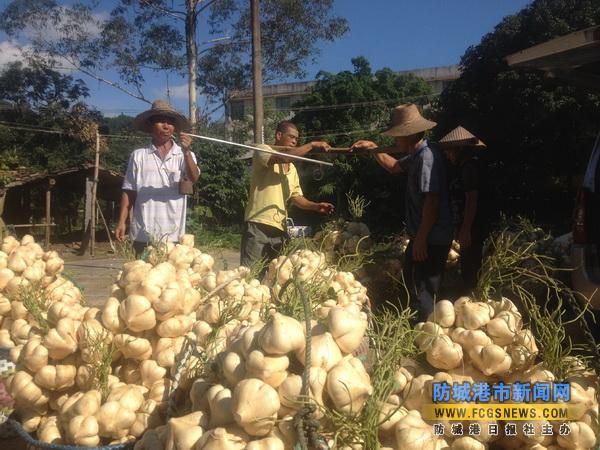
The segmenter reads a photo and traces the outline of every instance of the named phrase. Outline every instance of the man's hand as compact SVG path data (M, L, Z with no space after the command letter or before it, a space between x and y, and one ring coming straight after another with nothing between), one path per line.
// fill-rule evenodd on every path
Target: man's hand
M322 214L331 214L334 210L335 209L333 204L325 202L319 202L321 203L316 203L316 211Z
M426 237L424 238L417 234L413 242L412 251L412 257L414 261L424 261L427 257L427 241Z
M360 141L356 141L350 148L350 151L360 151L371 150L377 148L378 146L377 144L371 141L365 140L358 140Z
M182 149L186 152L191 150L192 137L184 133L180 133L179 138L180 136L180 142Z
M115 229L115 236L118 241L125 241L126 225L125 223L118 223L116 228Z
M331 147L327 142L321 141L312 141L310 144L312 149L314 150L321 149L326 152L328 152L331 148Z

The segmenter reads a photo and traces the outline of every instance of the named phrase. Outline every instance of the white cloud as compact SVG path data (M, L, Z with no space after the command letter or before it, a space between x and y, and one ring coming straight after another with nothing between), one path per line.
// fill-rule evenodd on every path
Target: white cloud
M12 41L7 41L0 42L0 70L4 69L7 65L13 62L18 61L22 61L26 65L27 61L23 54L23 49L18 45Z
M25 67L30 65L28 55L32 53L32 49L30 45L22 45L10 40L0 41L0 71L4 70L10 63L18 61L22 63ZM42 53L35 56L39 59L45 58L49 66L55 70L64 74L70 74L77 69L72 64L63 57L47 58L48 55Z
M59 23L55 25L52 20L48 20L42 25L36 23L35 27L28 26L23 29L23 36L27 39L42 39L47 42L55 42L64 37L68 37L72 32L69 25L69 8L64 6L57 6L55 9L60 19ZM91 14L91 21L85 24L85 32L92 38L99 36L101 32L102 25L109 17L109 12L100 12ZM48 15L49 17L53 16L54 12L50 11ZM78 25L82 25L80 22Z

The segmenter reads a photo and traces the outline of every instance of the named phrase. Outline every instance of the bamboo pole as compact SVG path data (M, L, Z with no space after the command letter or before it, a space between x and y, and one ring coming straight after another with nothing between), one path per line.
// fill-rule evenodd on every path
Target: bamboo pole
M394 148L376 148L368 150L358 150L352 151L350 147L331 147L329 150L317 149L312 150L307 154L332 154L354 156L360 156L362 155L367 156L371 154L382 153L391 154L404 153L408 153L402 150ZM275 150L282 151L284 152L289 150L294 147L279 146L277 145L268 145Z
M48 250L50 244L51 222L51 191L52 187L55 183L54 179L50 178L48 181L48 184L46 188L46 203L45 207L46 211L45 242L45 249Z
M96 205L98 209L101 218L104 224L107 234L109 241L110 246L114 254L115 252L116 254L116 249L111 237L111 232L109 228L101 208L98 201L96 201Z
M90 243L90 255L93 256L95 255L95 238L96 216L96 202L98 181L99 169L100 140L98 128L96 128L96 140L95 153L94 172L94 176L92 185L91 212Z

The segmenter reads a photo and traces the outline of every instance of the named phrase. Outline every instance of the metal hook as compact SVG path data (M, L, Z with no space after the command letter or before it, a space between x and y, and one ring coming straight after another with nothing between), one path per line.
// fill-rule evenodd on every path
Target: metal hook
M321 166L316 166L313 170L312 176L314 181L321 181L324 177L324 171L323 171Z

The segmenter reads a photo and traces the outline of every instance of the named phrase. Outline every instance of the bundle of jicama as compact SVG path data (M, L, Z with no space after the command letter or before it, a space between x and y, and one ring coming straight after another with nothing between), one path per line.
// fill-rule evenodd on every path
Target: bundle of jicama
M325 316L328 308L335 304L346 305L353 303L363 305L369 302L366 288L350 272L339 272L326 264L325 254L308 250L299 250L290 255L281 256L270 263L263 283L278 294L282 288L294 279L314 286L321 285L324 291L330 291L334 293L335 297L323 302L319 307L324 309Z
M19 241L10 235L3 239L0 252L0 347L13 348L24 345L27 341L30 333L40 327L45 327L49 309L55 304L66 305L74 305L78 308L82 298L79 289L61 275L65 263L55 251L44 252L30 235L26 235Z
M146 434L136 445L136 449L171 449L176 441L180 450L199 449L292 449L296 442L296 435L284 427L303 406L301 391L303 370L308 363L305 352L306 337L303 324L295 319L273 311L266 323L247 324L228 337L226 348L217 356L218 372L223 377L201 378L195 381L190 392L192 412L177 419L189 425L190 438L183 442L173 421ZM309 372L309 400L321 408L327 405L342 414L357 415L372 391L369 377L361 361L351 355L362 342L367 325L367 317L357 305L337 306L330 308L326 323L313 327L311 342L312 349Z
M372 246L370 235L370 231L367 225L361 222L353 221L342 221L326 228L325 230L317 232L313 238L319 246L319 250L324 253L329 263L336 263L341 256L368 251Z
M445 382L450 386L467 382L471 384L480 382L531 383L555 381L554 375L535 364L538 349L531 331L523 327L521 314L510 300L503 298L499 301L478 302L466 297L461 297L453 303L447 300L437 302L429 320L416 325L415 345L424 352L429 365L442 371L432 374L402 368L397 377L398 388L388 401L388 405L399 404L393 416L380 427L380 437L390 448L397 449L421 448L420 440L429 435L433 422L445 425L444 443L450 444L450 448L463 448L486 449L492 441L497 448L531 448L535 445L544 445L536 448L593 448L598 431L598 404L596 398L596 387L594 375L583 371L565 380L571 387L571 400L567 403L575 414L571 423L572 433L567 436L542 436L539 432L532 436L519 433L513 438L502 438L484 433L460 439L450 433L451 427L449 422L440 420L428 421L429 432L423 431L422 435L398 425L411 414L420 415L425 404L433 402L433 384ZM421 422L413 417L410 422L416 430ZM479 421L480 428L486 432L489 422ZM396 443L392 442L391 433L395 429ZM552 425L558 426L562 422L558 421ZM468 429L468 421L463 428Z

